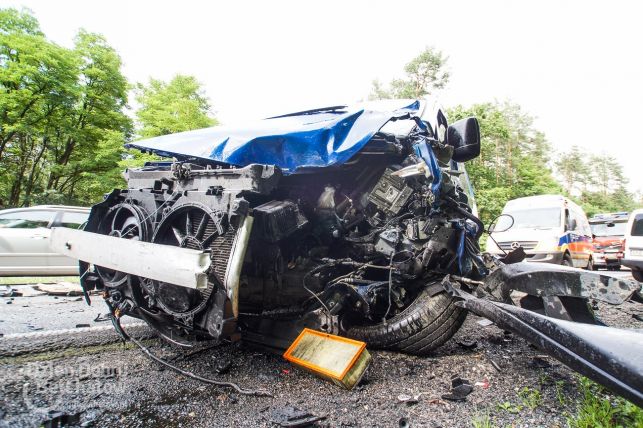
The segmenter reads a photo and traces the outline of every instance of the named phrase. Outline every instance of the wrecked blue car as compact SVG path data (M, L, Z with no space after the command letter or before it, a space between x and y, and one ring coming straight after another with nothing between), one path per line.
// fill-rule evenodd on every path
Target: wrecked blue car
M305 327L362 340L370 347L424 355L447 341L460 328L469 310L488 318L504 328L516 332L565 363L641 405L643 343L640 334L601 326L588 304L592 299L614 304L640 297L637 284L575 269L524 262L519 248L501 259L481 253L478 241L485 229L478 216L464 164L480 154L479 122L472 117L449 124L441 111L433 111L423 100L399 100L348 106L334 106L273 117L237 128L222 126L138 141L128 146L170 159L125 172L128 188L115 190L93 208L84 231L56 230L51 238L56 250L79 259L83 290L101 290L117 324L124 314L144 320L166 340L180 346L191 346L198 340L240 340L283 351ZM511 298L513 290L525 295L517 305Z

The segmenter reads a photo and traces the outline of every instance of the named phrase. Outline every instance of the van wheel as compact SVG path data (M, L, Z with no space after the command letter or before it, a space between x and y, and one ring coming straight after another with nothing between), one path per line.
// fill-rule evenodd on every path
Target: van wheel
M632 269L632 275L634 278L635 279L640 282L643 282L643 271L640 270L636 270Z
M563 260L561 264L564 266L573 267L573 263L571 258L569 254L565 254Z

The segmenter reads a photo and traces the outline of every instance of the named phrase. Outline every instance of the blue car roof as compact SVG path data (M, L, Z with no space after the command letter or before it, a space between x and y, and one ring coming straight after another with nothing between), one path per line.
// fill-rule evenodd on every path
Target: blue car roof
M418 100L387 100L382 102L363 103L352 106L337 106L299 112L246 123L242 126L219 126L136 141L125 146L167 157L174 157L180 160L197 159L220 165L245 166L252 164L266 164L279 166L285 174L299 173L304 169L342 164L347 161L355 154L390 120L421 114L422 103Z

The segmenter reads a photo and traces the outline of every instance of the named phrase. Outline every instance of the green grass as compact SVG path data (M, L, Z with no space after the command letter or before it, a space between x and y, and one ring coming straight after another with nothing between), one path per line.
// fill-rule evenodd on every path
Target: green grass
M567 422L570 428L628 428L632 427L643 428L643 410L625 399L619 397L615 397L610 394L602 387L593 382L587 378L581 377L579 381L579 389L581 397L578 403L575 415L567 418Z
M475 415L471 422L473 427L474 428L494 428L494 425L492 423L491 419L488 414L484 414L486 415Z
M30 284L47 283L70 282L75 283L79 283L79 276L53 276L31 277L26 277L0 277L0 285L13 285Z
M518 396L520 399L523 405L533 411L542 404L542 396L539 390L525 387L518 392Z

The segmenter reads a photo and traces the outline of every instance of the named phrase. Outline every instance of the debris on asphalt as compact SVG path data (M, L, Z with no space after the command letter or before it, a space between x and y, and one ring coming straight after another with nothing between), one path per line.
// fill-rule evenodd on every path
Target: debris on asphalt
M41 426L45 428L57 428L71 426L77 426L80 422L80 417L83 412L72 414L62 412L54 411L50 411L46 420L42 422Z
M485 318L483 318L479 320L478 319L477 324L478 324L484 327L492 325L493 323L492 321Z
M283 355L286 360L313 373L318 376L346 389L350 390L359 383L371 361L371 357L366 348L367 343L305 328Z
M498 363L494 360L490 358L488 359L490 363L498 372L502 372L502 370Z
M430 394L427 392L422 392L414 395L404 394L399 394L397 398L399 402L408 404L409 405L417 404L419 401L421 396L423 395Z
M550 363L546 360L546 356L543 356L540 355L533 357L531 361L531 365L536 368L547 368L551 367L551 363Z
M456 341L456 342L459 346L465 349L470 350L471 350L477 347L477 341L473 340L469 340L464 339Z
M82 296L83 292L80 284L68 282L60 282L53 284L44 284L40 283L34 286L35 289L46 293L53 296Z
M469 381L458 376L454 376L451 381L452 385L451 392L446 394L442 394L441 398L452 401L465 401L467 396L473 391L473 387Z
M30 286L24 286L17 289L19 290L14 290L16 296L23 297L32 297L39 296L47 294L45 292L37 290Z
M0 297L12 297L16 295L14 289L8 286L4 285L0 285Z
M489 385L489 381L486 379L482 380L484 381L479 381L474 383L474 386L482 387L484 389L488 389Z
M404 417L402 417L399 421L399 427L402 428L408 428L410 427L410 423L408 419Z
M90 327L90 325L88 324L77 324L76 323L75 328L83 328Z
M92 320L95 322L100 322L111 321L112 317L111 314L108 313L104 314L100 314L100 313Z
M230 359L221 359L216 362L214 369L214 371L218 374L224 374L228 372L232 366L232 360Z
M309 412L304 411L292 406L288 406L281 408L273 409L270 414L270 422L278 426L283 427L295 428L298 427L307 427L318 421L325 419L327 415L315 415Z

